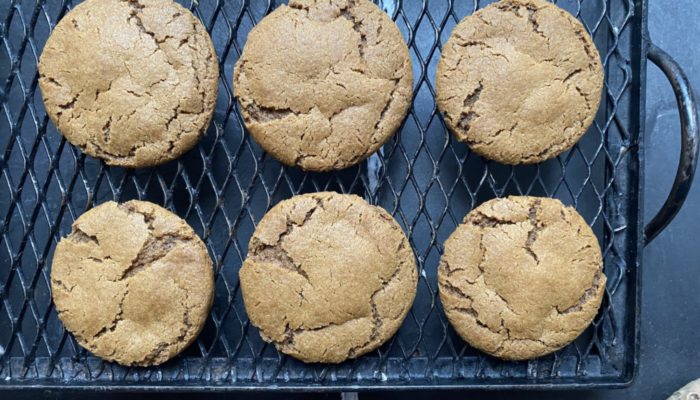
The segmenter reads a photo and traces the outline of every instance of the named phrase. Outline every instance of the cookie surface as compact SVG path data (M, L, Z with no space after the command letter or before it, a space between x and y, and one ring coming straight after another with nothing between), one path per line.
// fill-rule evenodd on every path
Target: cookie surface
M583 218L572 208L563 206L559 200L545 198L512 196L507 198L490 200L471 211L464 221L446 241L438 272L439 293L446 314L457 333L472 346L492 355L505 359L520 360L538 357L553 352L573 341L593 320L601 303L605 288L606 278L602 270L602 258L597 239Z
M194 146L204 133L212 118L218 90L218 62L210 37L199 20L188 10L170 0L88 0L77 6L58 23L47 42L39 62L39 83L48 115L68 141L91 156L99 158L111 165L134 168L161 164L179 157Z
M107 202L88 211L75 220L72 232L58 243L53 260L51 272L51 291L58 314L66 329L74 335L79 344L101 358L130 366L145 366L161 364L182 351L195 339L203 327L213 300L214 276L211 260L204 244L187 223L174 214L154 204L140 201L131 201L121 204Z
M248 131L263 148L283 164L313 171L325 171L345 168L361 161L379 149L398 129L410 105L412 93L412 71L408 50L400 32L389 16L368 0L291 0L288 6L282 5L259 22L250 33L241 56L234 69L234 90Z
M244 302L251 323L259 329L263 339L274 344L278 350L306 362L338 363L350 358L355 358L377 348L396 333L411 306L416 293L417 271L413 252L401 228L385 210L370 205L357 196L326 192L296 196L275 206L260 221L250 242L247 257L240 272L240 280Z
M463 19L455 28L444 47L438 66L436 81L437 103L447 125L458 140L468 143L473 151L487 158L506 164L537 163L556 156L573 146L591 125L599 106L603 84L602 64L597 49L581 23L565 11L544 0L503 0L479 10Z

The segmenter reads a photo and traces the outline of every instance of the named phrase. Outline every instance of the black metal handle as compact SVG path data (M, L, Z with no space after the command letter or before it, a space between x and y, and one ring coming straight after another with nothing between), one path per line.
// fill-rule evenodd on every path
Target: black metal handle
M671 83L676 98L680 116L681 136L681 147L679 163L674 182L670 192L662 207L646 226L644 233L644 245L648 244L673 220L685 201L690 189L696 169L699 149L698 140L698 119L697 108L694 95L688 79L676 61L665 52L653 44L649 44L647 55L650 61L659 67Z

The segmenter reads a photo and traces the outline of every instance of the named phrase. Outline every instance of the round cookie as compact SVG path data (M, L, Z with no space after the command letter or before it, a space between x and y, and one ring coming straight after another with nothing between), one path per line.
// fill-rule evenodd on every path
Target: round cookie
M602 301L606 280L602 267L601 251L595 236L585 221L573 208L566 207L557 199L513 196L508 198L490 200L471 211L464 221L446 241L438 272L439 293L447 317L458 334L472 346L497 357L513 360L520 360L538 357L560 349L575 339L593 320Z
M177 158L193 147L205 132L212 118L218 90L218 62L211 39L200 21L188 10L170 0L88 0L77 6L59 22L46 43L39 62L39 84L48 115L68 141L89 155L103 160L110 165L134 168L158 165Z
M234 69L233 84L246 127L254 139L269 153L284 164L312 171L324 171L342 169L360 162L379 149L398 129L407 112L412 96L412 68L407 47L398 28L384 12L368 0L291 0L288 6L282 5L258 23L248 36L243 52Z
M250 242L247 257L240 271L240 281L245 307L251 323L259 329L263 340L273 343L278 350L306 362L338 363L350 358L358 357L377 348L395 334L412 305L417 285L417 271L414 256L408 241L397 222L382 208L370 205L358 196L326 192L296 196L275 206L260 221Z
M463 19L455 28L443 49L437 70L436 85L438 106L448 127L459 141L467 142L473 151L487 158L506 164L526 164L537 163L554 157L572 147L591 125L599 106L603 84L603 71L599 55L594 44L581 23L567 12L544 0L503 0L488 6Z
M700 378L690 382L684 386L673 393L667 400L695 400L700 399Z
M160 364L175 356L193 342L202 329L213 301L214 277L211 260L204 244L187 223L172 213L154 204L141 201L131 201L121 204L107 202L86 212L75 221L72 232L58 243L54 254L51 272L51 291L58 315L67 330L74 335L79 344L101 358L129 366L147 366Z

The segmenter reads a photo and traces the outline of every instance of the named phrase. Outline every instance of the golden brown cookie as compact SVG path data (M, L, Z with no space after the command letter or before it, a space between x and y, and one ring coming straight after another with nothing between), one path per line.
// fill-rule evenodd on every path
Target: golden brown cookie
M534 358L553 352L573 341L593 320L602 301L606 280L602 267L602 258L597 239L585 221L573 208L566 207L557 199L512 196L507 198L490 200L471 211L464 221L446 241L438 272L440 298L447 316L457 333L472 346L492 355L505 359L518 360Z
M39 62L39 82L47 113L67 140L89 155L102 159L109 165L136 168L161 164L179 157L194 146L203 134L211 121L217 96L218 62L211 39L200 21L188 10L170 0L87 0L76 7L59 22L46 43Z
M342 169L360 162L379 149L398 129L410 105L412 94L412 68L407 47L398 28L384 12L368 0L291 0L288 6L282 5L265 18L250 32L243 52L234 69L234 90L248 131L263 148L282 163L313 171L322 171Z
M686 385L674 392L667 400L695 400L700 399L700 378L690 382Z
M459 141L467 142L473 151L487 158L506 164L537 163L554 157L573 146L591 125L599 106L603 84L602 65L596 47L580 22L565 11L544 0L503 0L488 6L463 19L455 28L443 49L436 74L437 103L447 125Z
M275 206L260 221L250 242L247 257L240 271L240 281L245 306L251 323L259 329L263 340L273 343L278 350L306 362L338 363L350 358L355 358L377 348L395 334L412 305L417 285L417 271L414 256L407 239L397 222L383 209L369 204L357 196L326 192L296 196Z
M87 211L74 222L72 232L58 243L53 259L51 274L51 291L58 315L67 330L74 335L79 344L101 358L130 366L158 365L175 356L193 342L203 327L213 300L214 277L211 260L204 244L187 223L172 213L152 203L140 201L130 201L123 204L108 202Z

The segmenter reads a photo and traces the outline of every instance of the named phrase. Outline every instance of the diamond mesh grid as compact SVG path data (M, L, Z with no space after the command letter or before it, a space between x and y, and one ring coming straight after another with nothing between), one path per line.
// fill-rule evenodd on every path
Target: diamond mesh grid
M436 109L434 79L440 48L459 19L493 1L468 0L380 1L379 5L395 20L409 45L414 75L414 102L399 134L362 165L335 173L317 174L284 167L266 155L246 133L232 93L232 70L252 26L279 4L273 1L216 0L180 1L202 19L213 38L220 64L219 96L212 125L199 145L179 160L160 167L133 171L108 167L71 147L48 121L37 85L37 60L53 25L79 1L8 0L0 6L0 385L40 384L61 386L142 385L241 387L326 387L441 386L623 383L631 378L634 367L637 276L639 149L639 83L642 18L642 0L560 0L556 3L581 19L594 38L604 62L606 73L604 96L594 125L574 149L540 165L511 167L485 161L451 138ZM418 259L420 274L416 302L397 335L377 351L337 366L307 365L282 355L261 340L256 329L248 323L236 277L256 223L272 205L295 194L322 190L355 193L390 211L406 231ZM594 323L573 343L555 354L527 362L506 362L490 358L466 345L450 327L437 300L436 270L443 243L468 211L483 201L513 193L555 197L575 206L593 227L603 247L608 282L604 302ZM62 327L51 302L49 284L51 257L57 241L69 232L71 223L84 211L107 200L125 201L136 198L159 203L187 220L207 244L217 272L215 302L206 327L196 342L177 358L158 368L125 368L91 357Z

